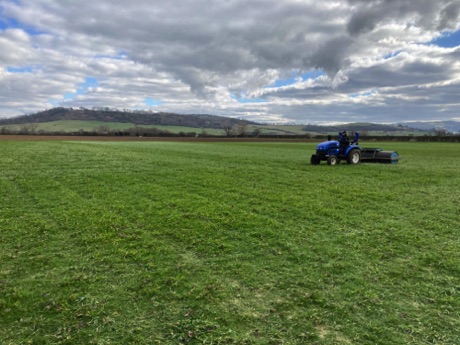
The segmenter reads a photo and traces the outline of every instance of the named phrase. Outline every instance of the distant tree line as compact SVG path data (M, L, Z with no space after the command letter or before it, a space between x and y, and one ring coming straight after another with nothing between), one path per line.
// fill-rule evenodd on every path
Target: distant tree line
M127 137L180 137L239 138L284 139L296 139L312 141L316 142L328 140L331 136L326 134L314 135L309 133L301 134L272 134L261 133L260 129L255 129L251 132L247 130L247 124L242 123L236 126L223 128L223 135L214 135L208 134L205 130L197 131L182 131L177 133L162 129L138 126L121 130L112 130L107 126L98 126L92 130L66 131L51 131L37 130L37 124L25 124L16 128L9 126L4 126L0 127L0 135L39 135L62 136L104 136ZM426 142L460 142L460 134L446 133L437 133L432 135L382 135L382 136L363 134L360 135L360 141L403 141Z
M91 130L67 131L54 131L36 130L34 125L27 124L14 129L9 126L4 126L0 128L0 135L40 135L63 136L130 136L143 137L141 136L150 137L167 137L184 136L195 137L198 132L184 132L174 133L169 131L156 128L136 127L120 130L112 130L106 126L99 126Z

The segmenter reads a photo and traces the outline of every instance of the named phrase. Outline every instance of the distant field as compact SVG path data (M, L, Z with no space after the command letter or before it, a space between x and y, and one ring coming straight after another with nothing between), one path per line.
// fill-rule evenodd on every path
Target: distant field
M96 131L102 126L112 130L124 130L137 127L134 123L107 122L97 121L86 121L67 120L63 121L55 121L40 123L36 124L35 131L58 132L76 132L83 131L87 132ZM259 130L259 134L282 135L302 135L309 134L313 136L318 135L330 134L334 137L338 134L334 132L325 133L323 132L308 132L304 131L304 125L248 125L245 132L249 134ZM178 133L182 132L186 133L193 132L199 134L203 134L219 136L226 136L223 129L174 126L148 125L142 125L141 128L156 128L174 133ZM393 136L426 135L428 132L418 131L411 132L403 131L390 132L378 131L367 131L366 135L379 136L391 135ZM20 131L24 125L6 125L1 127L16 131ZM351 132L352 128L346 128Z
M361 164L356 166L312 166L307 163L316 143L186 142L1 141L0 172L0 344L386 344L460 344L460 152L458 144L436 143L382 143L383 148L398 151L402 159L398 165Z
M96 130L101 126L109 128L111 130L124 130L137 127L132 123L109 122L95 121L79 121L67 120L65 121L54 121L37 124L36 132L41 130L51 132L73 132L84 131L88 132ZM146 125L142 125L143 128L157 128L160 130L165 130L173 133L186 132L195 132L199 134L205 132L212 135L223 135L224 131L223 130L208 128L200 128L176 126ZM22 129L22 125L9 125L4 127L6 127L17 131Z
M289 134L295 134L299 135L306 134L306 132L302 129L306 126L302 125L261 125L259 126L250 126L250 130L258 129L263 133L278 134L282 135Z
M335 137L338 135L338 132L332 131L325 133L326 132L304 131L305 125L262 125L258 126L251 126L251 131L256 128L260 129L262 133L266 133L286 135L286 134L301 135L309 134L313 136L320 134L329 134ZM387 135L396 136L421 135L427 134L427 132L419 131L413 130L415 131L394 131L390 132L380 131L366 131L366 135L377 136L383 136ZM345 129L353 132L354 128L345 127ZM359 129L356 131L360 131Z

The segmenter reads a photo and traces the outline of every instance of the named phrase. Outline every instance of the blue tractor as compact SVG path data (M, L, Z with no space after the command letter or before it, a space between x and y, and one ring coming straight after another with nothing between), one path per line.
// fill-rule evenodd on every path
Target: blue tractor
M398 162L399 156L397 152L393 151L384 151L379 148L361 148L358 142L360 133L356 132L351 143L345 131L339 133L339 137L337 141L333 140L328 140L317 145L316 153L312 155L310 161L312 165L317 165L321 163L321 161L327 161L327 165L337 165L341 160L345 160L349 164L357 164L362 162L390 163L395 164Z

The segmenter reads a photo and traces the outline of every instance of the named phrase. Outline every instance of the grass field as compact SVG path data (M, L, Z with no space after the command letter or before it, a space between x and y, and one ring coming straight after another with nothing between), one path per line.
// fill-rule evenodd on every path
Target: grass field
M315 143L227 143L0 141L0 344L460 344L460 152L458 144L426 143L382 143L382 147L400 152L401 160L397 165L362 164L355 166L308 165Z

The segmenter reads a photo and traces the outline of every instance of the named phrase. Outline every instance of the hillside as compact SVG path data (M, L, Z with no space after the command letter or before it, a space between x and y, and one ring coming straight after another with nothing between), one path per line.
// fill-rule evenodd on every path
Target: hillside
M420 122L408 122L404 123L405 125L422 130L436 130L434 131L444 130L451 133L460 133L460 121L434 121L424 122L418 121Z
M207 135L241 135L241 129L247 134L276 136L307 135L334 135L341 130L358 131L362 134L379 136L386 135L396 136L419 135L434 133L435 129L426 128L426 129L415 128L409 124L389 124L355 123L328 126L311 124L306 125L272 124L265 124L228 117L204 114L192 114L188 115L172 113L124 110L105 108L64 108L60 107L22 116L0 120L1 133L39 132L43 133L97 132L104 133L130 130L136 132L138 127L153 129L150 135L154 135L158 132L169 133L207 133Z
M71 108L54 108L33 114L20 116L6 119L0 119L0 125L12 125L38 123L43 123L57 121L89 121L127 123L133 124L139 126L149 126L153 125L164 126L175 126L199 128L211 128L220 129L228 126L232 127L243 122L249 124L257 124L253 122L220 116L201 114L183 115L172 113L156 113L140 111L130 111L105 108L99 109L89 109L81 108L77 109Z
M417 131L416 129L404 125L388 124L359 123L349 123L347 124L333 125L329 126L319 125L306 125L303 129L304 131L313 132L327 133L332 132L338 132L344 130L350 130L362 132L366 131L371 132L383 132L387 133L402 132L410 132Z

